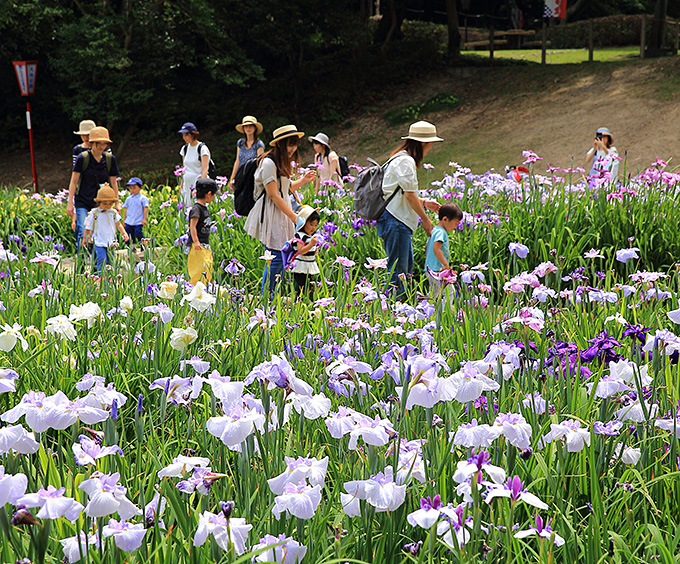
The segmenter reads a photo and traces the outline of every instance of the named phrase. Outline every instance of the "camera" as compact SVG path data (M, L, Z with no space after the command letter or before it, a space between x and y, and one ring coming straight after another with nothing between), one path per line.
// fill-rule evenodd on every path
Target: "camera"
M596 138L601 141L603 137L603 134L601 132L597 132L596 134Z

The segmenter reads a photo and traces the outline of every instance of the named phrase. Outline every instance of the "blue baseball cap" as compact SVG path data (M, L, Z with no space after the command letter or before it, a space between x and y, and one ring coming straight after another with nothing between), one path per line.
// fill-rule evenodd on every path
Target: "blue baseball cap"
M143 184L142 180L138 177L134 177L130 178L126 185L128 186L132 185L136 185L143 186Z
M178 132L181 133L198 133L198 131L195 125L191 122L185 122L182 127Z

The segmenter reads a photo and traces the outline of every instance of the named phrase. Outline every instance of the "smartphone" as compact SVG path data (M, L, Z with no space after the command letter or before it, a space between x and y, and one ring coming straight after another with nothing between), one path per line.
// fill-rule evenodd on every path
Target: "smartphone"
M596 137L598 140L602 140L603 134L599 132L596 133Z

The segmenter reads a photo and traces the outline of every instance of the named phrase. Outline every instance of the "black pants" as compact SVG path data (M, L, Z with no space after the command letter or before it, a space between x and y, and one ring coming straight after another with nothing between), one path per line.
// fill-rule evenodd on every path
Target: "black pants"
M312 275L305 273L295 273L294 271L293 275L295 288L297 296L301 295L304 290L308 294L311 299L314 293L314 286L312 280Z

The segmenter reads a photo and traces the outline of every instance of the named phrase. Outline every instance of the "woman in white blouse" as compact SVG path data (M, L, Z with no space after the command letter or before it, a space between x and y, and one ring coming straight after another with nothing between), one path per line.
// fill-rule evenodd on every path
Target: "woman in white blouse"
M247 218L244 227L246 232L263 243L265 250L273 257L265 268L262 283L263 294L266 282L269 277L269 292L273 293L282 276L283 266L281 251L285 243L294 236L297 216L292 209L289 195L306 183L316 179L316 171L310 171L296 181L290 181L293 175L292 162L300 162L298 151L299 142L304 133L298 131L295 125L286 125L275 130L270 145L274 148L260 156L255 174L253 195L256 201Z
M421 165L423 158L432 148L434 143L443 140L437 136L436 127L428 122L422 121L410 125L408 136L402 137L404 143L393 152L383 178L383 193L386 201L395 191L399 191L389 203L377 223L377 233L381 237L388 259L388 269L391 273L390 285L395 289L397 299L404 299L406 290L399 275L410 275L413 271L413 252L411 239L420 219L427 236L432 232L433 225L425 210L438 211L440 204L435 201L419 198L418 191L417 168Z

